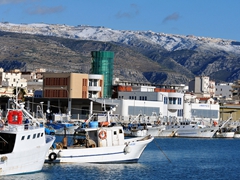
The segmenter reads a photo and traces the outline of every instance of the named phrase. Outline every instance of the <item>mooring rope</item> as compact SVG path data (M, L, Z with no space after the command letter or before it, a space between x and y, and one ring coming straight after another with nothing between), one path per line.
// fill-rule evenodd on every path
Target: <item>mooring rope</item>
M159 146L155 140L154 138L153 142L154 141L156 145L164 155L168 160L171 164L171 161L163 151L160 146Z

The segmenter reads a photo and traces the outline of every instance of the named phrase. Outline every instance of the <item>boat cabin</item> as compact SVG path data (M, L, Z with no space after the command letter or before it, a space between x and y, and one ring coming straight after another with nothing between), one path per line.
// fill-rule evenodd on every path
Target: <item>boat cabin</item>
M91 128L79 128L75 130L74 137L74 146L84 146L88 148L101 147L106 147L115 146L124 145L124 134L122 126L115 126L111 127Z

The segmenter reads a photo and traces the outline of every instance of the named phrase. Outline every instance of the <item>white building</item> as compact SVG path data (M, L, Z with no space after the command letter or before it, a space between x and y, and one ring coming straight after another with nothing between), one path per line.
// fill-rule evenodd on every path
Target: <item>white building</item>
M218 121L220 117L220 111L219 113L220 108L219 104L215 102L213 98L199 98L192 94L191 93L189 94L186 93L184 97L184 119L188 119L203 120L212 123L213 119L214 121Z
M105 104L112 105L112 107L117 106L116 111L113 113L121 115L122 120L127 120L131 117L135 117L140 114L147 118L155 115L162 118L166 121L177 120L189 120L193 119L198 120L203 120L211 124L213 120L218 121L219 117L219 104L216 104L212 98L198 98L196 95L178 92L162 92L153 92L157 90L150 90L148 85L147 89L143 87L139 88L131 88L135 91L123 91L118 93L118 99L98 99L97 101ZM153 89L156 87L151 87ZM143 91L136 91L141 90Z
M10 72L4 72L4 69L2 68L0 68L0 96L7 96L12 97L13 95L12 93L14 88L17 88L15 87L26 89L27 87L27 80L22 78L21 77L21 72L19 70L15 70Z
M0 83L1 87L21 87L23 88L27 87L27 80L22 78L21 77L21 73L20 71L4 72L4 71L1 67L0 69Z

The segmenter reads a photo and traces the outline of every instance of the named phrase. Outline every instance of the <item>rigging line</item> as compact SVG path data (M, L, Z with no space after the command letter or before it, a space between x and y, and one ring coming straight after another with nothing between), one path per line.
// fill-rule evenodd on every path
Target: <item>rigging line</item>
M8 143L1 135L0 137L4 142L8 144Z
M171 164L171 161L163 151L160 146L159 146L155 140L154 138L153 142L154 141L156 145L164 155L168 160Z

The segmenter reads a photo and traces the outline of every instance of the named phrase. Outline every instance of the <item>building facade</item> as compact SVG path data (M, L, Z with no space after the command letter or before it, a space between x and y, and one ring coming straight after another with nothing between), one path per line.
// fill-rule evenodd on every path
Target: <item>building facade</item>
M62 97L71 99L74 98L101 98L103 93L103 76L101 75L92 75L76 73L44 73L43 76L43 97L46 98L62 98Z

